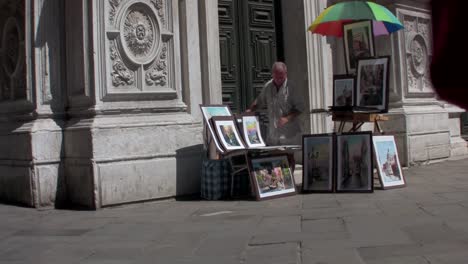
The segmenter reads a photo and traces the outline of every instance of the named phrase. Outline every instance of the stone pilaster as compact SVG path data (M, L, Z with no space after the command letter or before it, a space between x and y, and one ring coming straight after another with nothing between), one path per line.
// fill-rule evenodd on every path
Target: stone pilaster
M77 58L80 63L76 71L72 66L67 69L78 73L75 77L81 85L69 86L75 93L71 100L77 104L68 111L72 119L68 122L65 134L66 156L66 180L68 197L71 203L89 208L96 208L117 204L168 197L198 192L201 157L201 131L199 105L202 101L197 1L134 0L76 1L68 6L70 29L81 25L88 25L86 30L76 30L69 40L82 42L74 44L88 56ZM87 44L94 52L86 51Z
M63 6L61 1L26 0L24 1L2 1L0 9L2 13L0 24L2 39L0 46L1 65L0 76L0 159L0 199L7 202L20 203L36 207L53 205L59 200L63 199L64 189L61 158L63 153L62 132L64 112L63 71Z
M304 2L304 22L298 30L304 30L306 47L306 64L301 71L307 70L307 79L309 94L309 102L310 110L319 109L327 109L332 103L332 85L332 55L330 47L327 43L326 37L320 35L312 34L306 31L308 27L315 19L327 6L327 0L313 1L307 1ZM314 134L329 132L331 131L332 123L330 118L323 114L310 114L310 132Z
M222 87L221 76L220 53L219 32L218 9L218 1L211 1L199 0L200 34L201 61L203 96L203 104L222 104Z
M384 123L384 130L395 135L403 165L407 166L439 160L466 152L466 146L460 136L460 128L455 125L460 122L459 110L449 106L438 100L431 83L429 72L429 68L432 55L432 38L430 10L426 3L411 1L397 1L387 5L403 24L405 28L389 37L381 37L377 43L377 48L381 50L381 55L391 55L392 61L390 71L390 106L389 115L391 120Z

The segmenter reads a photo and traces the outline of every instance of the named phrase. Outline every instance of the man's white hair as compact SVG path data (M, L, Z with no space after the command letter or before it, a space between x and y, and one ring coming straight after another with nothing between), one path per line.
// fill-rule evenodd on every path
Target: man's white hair
M272 67L272 72L276 70L275 69L283 70L281 71L287 72L287 67L285 63L278 61L279 62L275 62Z

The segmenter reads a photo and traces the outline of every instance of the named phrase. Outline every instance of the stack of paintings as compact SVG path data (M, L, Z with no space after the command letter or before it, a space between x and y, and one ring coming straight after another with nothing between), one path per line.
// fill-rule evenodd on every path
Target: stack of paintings
M389 69L390 57L386 56L376 57L372 25L372 21L360 21L343 25L343 42L347 75L334 75L333 88L333 105L330 107L332 111L348 111L363 112L384 113L388 112L388 101L389 91L388 87L389 77Z
M372 156L371 141L372 143L372 132L352 132L354 133L303 135L303 181L302 192L373 192Z
M404 186L405 183L398 157L397 149L393 136L376 136L372 137L372 132L359 132L336 134L303 135L303 177L302 192L373 192L374 188L373 175L373 162L374 153L371 146L374 145L375 159L377 163L381 185L384 189Z

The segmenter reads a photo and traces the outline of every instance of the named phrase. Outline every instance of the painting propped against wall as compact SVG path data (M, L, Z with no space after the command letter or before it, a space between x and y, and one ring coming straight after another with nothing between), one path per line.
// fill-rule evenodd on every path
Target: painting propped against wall
M379 179L383 189L387 189L391 188L402 187L406 185L404 177L401 168L397 150L395 142L394 136L373 136L373 143L377 165L378 167Z
M254 158L250 159L250 163L249 168L251 176L253 185L254 183L257 200L293 195L296 194L294 178L286 155L277 155L279 156L274 156Z
M333 144L334 139L333 134L317 134L315 135L304 135L302 140L303 158L303 171L302 192L333 192L334 166L334 142Z
M336 192L373 192L373 175L372 152L372 133L368 131L366 132L357 132L342 134L337 134L336 139L337 168L336 169Z

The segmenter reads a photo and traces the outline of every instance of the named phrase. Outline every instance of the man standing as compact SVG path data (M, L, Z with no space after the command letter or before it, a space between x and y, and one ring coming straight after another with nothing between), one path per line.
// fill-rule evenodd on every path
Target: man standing
M282 62L275 62L272 67L272 79L267 82L258 96L247 110L247 112L254 111L257 109L266 107L269 121L268 128L266 135L266 141L267 145L300 145L302 138L301 125L299 116L304 110L304 104L302 99L304 96L299 93L287 78L287 66Z

